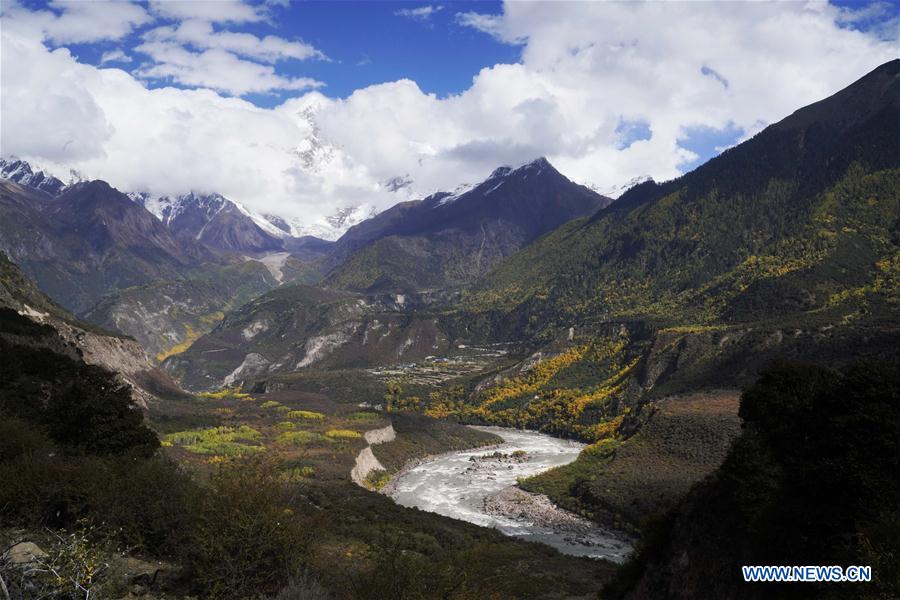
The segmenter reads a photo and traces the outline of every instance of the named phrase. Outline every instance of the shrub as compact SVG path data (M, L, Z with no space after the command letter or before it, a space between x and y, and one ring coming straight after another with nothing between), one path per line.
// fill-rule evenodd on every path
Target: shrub
M302 466L300 467L292 467L282 470L280 473L281 478L289 482L294 482L311 478L315 476L315 469L310 466Z
M292 577L286 587L281 590L273 600L329 600L334 597L324 588L321 585L316 578L306 572L301 572Z
M0 521L18 526L63 528L70 527L80 520L104 524L104 529L115 535L117 543L151 553L172 552L182 544L191 512L189 507L196 496L197 486L171 462L163 458L135 459L131 457L70 457L26 454L0 466Z
M281 403L274 401L269 400L271 401L266 401L261 404L260 407L264 409L277 408L282 406Z
M197 396L205 399L216 399L220 400L225 399L253 400L253 398L250 394L241 392L238 387L230 388L227 387L215 392L201 392L197 394Z
M362 434L358 432L353 430L341 429L334 429L327 431L324 435L330 439L339 440L356 439L362 437Z
M23 454L39 452L49 453L54 448L51 440L43 433L31 427L23 420L12 418L0 418L0 462L11 460Z
M235 428L231 427L217 427L176 432L165 436L164 441L182 446L187 450L199 454L207 454L223 456L240 456L265 450L264 446L247 444L241 442L256 441L261 437L260 432L246 425Z
M48 598L80 600L84 598L101 597L112 591L107 564L103 563L104 553L89 537L92 531L82 528L79 532L70 534L56 534L47 542L42 542L44 553L28 564L17 564L0 557L0 581L9 583L0 588L6 598Z
M374 490L381 490L390 480L391 476L385 469L375 469L366 476L364 483L367 488Z
M261 465L248 465L243 467L222 469L214 476L193 528L190 545L185 548L185 562L197 594L211 598L247 598L276 593L285 586L300 567L301 557L311 537L301 518L287 508L290 502L280 480L271 468Z
M325 416L323 413L316 412L312 411L300 410L292 410L285 415L285 416L292 419L319 420L324 420Z

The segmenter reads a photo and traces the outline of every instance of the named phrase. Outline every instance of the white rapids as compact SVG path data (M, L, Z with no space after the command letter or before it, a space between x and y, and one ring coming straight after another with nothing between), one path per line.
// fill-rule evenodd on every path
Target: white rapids
M632 549L626 536L617 534L587 521L582 522L577 531L558 531L546 526L537 525L526 517L513 517L486 513L485 500L517 483L517 478L530 476L574 461L584 444L535 432L498 427L476 427L500 436L505 442L488 450L484 448L447 453L426 461L398 476L392 483L389 494L398 504L497 529L505 534L547 544L566 554L623 562ZM527 452L523 461L481 461L476 469L472 459L490 454L496 451L508 454L520 450Z

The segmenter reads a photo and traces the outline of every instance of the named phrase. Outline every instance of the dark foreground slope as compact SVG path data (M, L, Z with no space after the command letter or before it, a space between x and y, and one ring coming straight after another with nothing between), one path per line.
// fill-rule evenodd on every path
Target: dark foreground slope
M857 365L843 373L803 365L781 364L768 369L759 381L742 395L740 412L745 428L718 473L696 487L647 544L640 557L627 568L610 597L677 599L708 598L894 598L900 596L900 521L896 510L900 502L900 484L895 474L900 470L900 366L894 365ZM871 565L873 580L867 583L744 583L741 565Z
M114 334L79 320L55 303L38 289L36 284L26 276L0 251L0 307L6 316L0 329L0 339L7 342L3 355L4 360L20 351L14 348L30 348L29 352L56 352L115 373L130 391L135 402L145 409L162 399L180 398L186 394L151 361L142 347L132 338ZM32 322L35 326L20 330L19 321Z

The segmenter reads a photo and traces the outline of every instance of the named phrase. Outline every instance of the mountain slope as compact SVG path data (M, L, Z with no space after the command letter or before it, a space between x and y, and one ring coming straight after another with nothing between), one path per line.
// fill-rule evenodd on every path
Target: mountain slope
M513 255L464 293L460 305L441 314L442 329L488 340L516 342L532 352L522 362L457 397L429 399L419 407L428 414L500 425L532 428L591 441L632 434L652 412L652 401L669 395L714 388L735 389L753 382L766 363L781 356L836 367L864 357L900 358L897 338L900 325L900 134L900 60L886 64L833 98L801 111L671 183L641 183L592 217L569 222Z
M162 365L189 389L213 389L272 373L288 372L308 367L323 368L371 366L413 361L447 352L454 344L443 330L438 315L415 311L432 300L402 295L380 295L367 296L303 285L287 285L271 291L230 313L207 334L201 337L184 353L168 358Z
M900 120L900 61L889 62L831 98L801 110L681 178L661 184L646 182L625 193L616 203L589 219L569 223L507 260L478 284L469 304L473 310L540 316L543 330L597 320L642 319L695 324L742 321L836 309L852 314L865 303L883 304L884 310L895 311L898 258L900 134L896 125Z
M591 214L612 201L568 180L542 158L515 169L503 166L477 186L453 194L439 193L420 201L404 202L352 228L338 240L331 253L331 260L339 264L326 278L326 285L357 291L412 291L456 286L471 282L507 256L548 231L574 218Z
M136 403L146 409L160 398L184 397L184 393L171 379L154 365L139 344L132 339L115 335L80 321L55 303L38 289L6 255L0 252L0 310L3 314L1 319L0 339L13 346L26 346L33 349L45 349L91 365L97 365L114 372L131 387L131 394ZM28 326L26 321L37 325Z
M284 246L282 239L286 234L260 216L256 218L248 211L219 194L199 194L193 192L175 197L153 197L147 194L130 194L132 199L146 208L179 237L195 240L211 248L222 250L257 253L281 250Z
M313 282L322 278L313 263L326 253L331 243L313 238L276 238L265 231L248 212L219 195L151 199L145 195L126 196L102 181L82 182L65 186L57 196L0 179L0 245L54 300L98 325L136 337L152 355L163 357L183 349L222 318L226 312L287 281ZM28 184L40 183L43 179L17 175L32 173L28 164L19 162L5 173ZM146 209L145 205L159 213L159 218Z
M84 182L69 186L57 198L6 180L0 180L0 246L30 277L34 278L40 288L66 308L77 313L86 310L107 292L157 280L179 278L181 272L204 262L218 262L222 260L206 248L192 241L179 240L151 214L102 181Z
M26 187L30 187L53 196L59 195L67 185L57 178L45 173L41 170L34 172L31 166L28 162L16 159L0 159L0 178L12 181Z
M199 336L209 331L230 311L278 286L278 282L261 262L247 261L224 266L210 266L187 273L180 279L158 281L117 291L106 296L84 314L84 318L105 328L133 335L151 355L160 361L187 348Z

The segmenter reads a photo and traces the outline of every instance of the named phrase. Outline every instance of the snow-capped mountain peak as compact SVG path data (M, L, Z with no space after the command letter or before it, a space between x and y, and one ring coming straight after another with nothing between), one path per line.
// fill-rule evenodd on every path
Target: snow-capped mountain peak
M196 211L201 214L204 219L208 220L212 218L230 202L219 194L198 194L192 191L178 196L153 196L146 192L132 193L127 194L132 200L143 206L165 224L169 226L189 211Z
M340 208L329 216L312 220L302 220L298 218L285 218L269 215L265 217L271 227L278 229L284 234L286 226L290 235L294 237L312 236L321 239L331 241L337 240L351 227L377 215L379 211L375 207L368 205L355 206Z
M56 196L63 192L68 186L83 179L76 171L71 171L68 183L50 174L43 169L32 165L26 161L15 158L0 159L0 178L6 179L27 187L42 191L52 196Z
M616 199L630 189L638 185L647 181L652 181L652 177L648 175L640 175L632 178L623 184L615 185L607 187L603 187L591 184L587 186L594 191L600 194L611 198Z
M454 202L463 195L474 189L475 185L466 183L458 186L449 194L443 195L438 201L435 206L440 206ZM497 173L500 169L498 169L493 173Z

